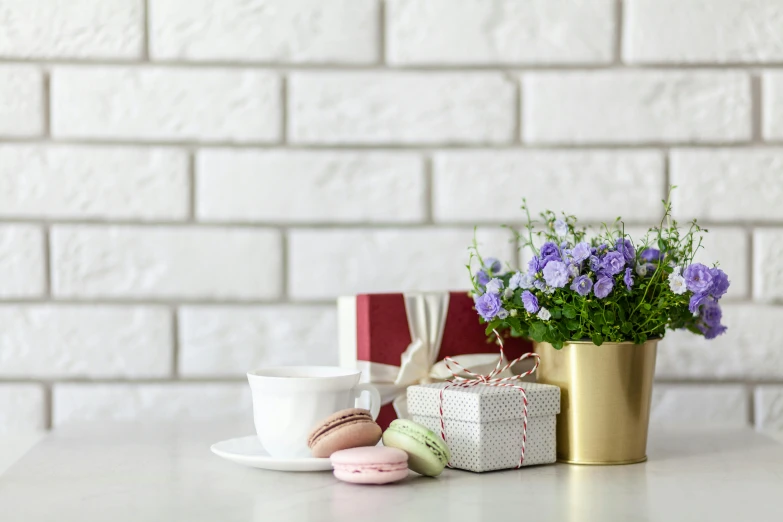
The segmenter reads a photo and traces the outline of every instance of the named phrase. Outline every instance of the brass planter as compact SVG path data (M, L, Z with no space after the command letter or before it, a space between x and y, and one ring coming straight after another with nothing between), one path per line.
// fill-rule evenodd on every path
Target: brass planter
M565 343L561 350L556 350L548 343L536 343L535 350L540 356L541 364L537 372L539 382L561 387L561 412L557 417L557 457L559 461L577 464L608 465L637 463L645 461L651 398L658 338L639 345L631 343L607 343L597 347L591 341L574 341Z

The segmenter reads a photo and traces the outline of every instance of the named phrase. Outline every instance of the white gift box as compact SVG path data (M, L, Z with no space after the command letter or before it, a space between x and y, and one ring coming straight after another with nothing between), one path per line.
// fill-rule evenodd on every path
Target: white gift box
M518 466L522 450L523 430L523 397L521 392L516 388L482 385L467 388L451 386L444 393L443 406L446 442L451 452L451 467L477 472L514 468ZM519 383L525 390L528 401L527 433L523 466L553 463L556 459L556 416L560 411L560 390L557 386L534 383ZM445 382L408 387L407 391L408 409L412 419L439 434L442 430L439 410L441 389L450 384Z

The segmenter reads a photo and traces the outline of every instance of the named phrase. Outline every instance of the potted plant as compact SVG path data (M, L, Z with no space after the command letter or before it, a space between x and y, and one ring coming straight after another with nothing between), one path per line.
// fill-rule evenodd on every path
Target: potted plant
M474 239L470 260L477 258L481 269L471 275L475 307L489 334L494 330L510 336L531 338L541 359L538 381L562 387L561 412L556 423L558 460L581 464L622 464L646 461L646 445L657 344L667 330L684 329L711 339L725 332L718 303L729 287L729 281L722 269L693 262L704 232L694 219L682 233L671 216L671 204L664 201L664 214L659 226L650 228L645 237L635 242L626 232L620 218L589 237L586 228L579 228L575 216L541 212L541 221L532 221L525 201L522 207L528 217L524 233L515 232L520 248L529 248L532 254L525 270L504 269L499 260L481 257Z

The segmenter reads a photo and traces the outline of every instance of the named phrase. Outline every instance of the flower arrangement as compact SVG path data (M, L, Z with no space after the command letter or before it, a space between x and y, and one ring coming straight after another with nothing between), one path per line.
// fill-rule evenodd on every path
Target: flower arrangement
M685 329L711 340L727 330L721 323L722 313L718 303L729 287L728 277L722 269L694 262L694 257L701 245L703 229L693 220L685 233L681 233L671 215L671 204L664 200L664 215L659 226L651 228L635 246L619 218L610 226L604 224L600 232L588 240L586 228L577 228L577 219L569 214L559 217L551 211L541 213L542 222L532 221L525 199L522 207L527 216L526 234L515 233L521 249L528 246L534 253L525 271L504 270L500 260L481 257L475 239L471 251L471 261L476 257L481 267L475 274L470 270L476 309L489 334L494 329L505 331L516 337L525 336L539 342L548 342L558 349L568 340L590 340L594 343L631 341L640 344L651 338L662 338L667 329ZM544 244L537 248L534 235ZM535 231L540 224L544 230Z

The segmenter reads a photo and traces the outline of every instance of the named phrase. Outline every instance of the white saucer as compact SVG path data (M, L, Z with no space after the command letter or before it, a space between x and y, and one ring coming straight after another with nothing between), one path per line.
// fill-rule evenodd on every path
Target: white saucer
M285 459L271 457L264 448L256 435L225 440L211 445L211 452L223 458L244 465L261 469L284 471L316 471L333 470L329 458L307 458Z

